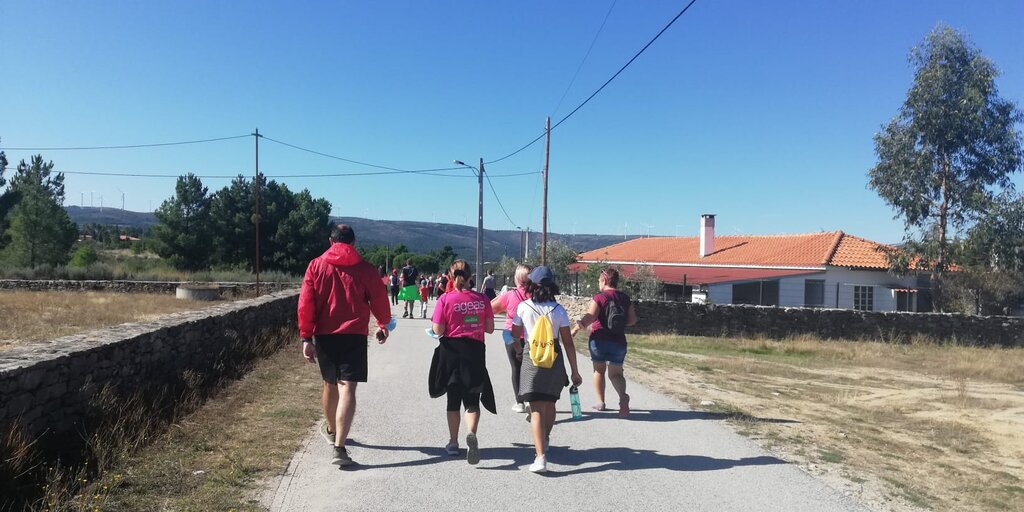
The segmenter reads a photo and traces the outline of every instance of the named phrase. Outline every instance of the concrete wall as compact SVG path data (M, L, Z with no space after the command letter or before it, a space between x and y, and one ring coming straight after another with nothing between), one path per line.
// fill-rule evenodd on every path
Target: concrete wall
M42 436L42 444L62 433L75 432L64 438L73 438L88 428L90 416L97 413L91 401L102 388L116 397L140 397L157 410L175 406L174 400L187 390L201 391L219 385L224 378L235 378L243 374L254 361L276 351L284 341L294 336L296 322L297 290L288 290L252 299L215 305L201 310L171 314L151 322L131 323L42 342L25 344L0 353L0 435L16 425L32 438Z
M637 303L638 324L628 329L626 333L670 333L707 336L765 336L778 339L798 335L808 334L828 339L877 340L906 342L916 335L923 335L939 341L954 340L961 343L987 346L1024 347L1024 318L999 316L983 317L958 314L924 313L871 312L837 309L799 308L691 304L671 302L646 301ZM590 298L559 296L559 301L568 311L572 319L581 317L589 306Z
M79 280L5 280L0 280L0 290L49 291L107 291L125 293L162 293L173 294L178 286L185 284L220 285L224 291L226 295L255 295L255 283L250 282L190 283L171 281ZM300 283L272 283L261 283L261 294L300 287Z

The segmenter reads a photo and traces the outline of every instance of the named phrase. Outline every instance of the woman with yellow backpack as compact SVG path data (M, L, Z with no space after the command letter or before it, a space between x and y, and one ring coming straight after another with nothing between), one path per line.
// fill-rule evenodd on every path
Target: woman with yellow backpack
M564 360L569 362L572 384L577 387L583 382L578 370L575 349L570 331L568 313L555 299L560 292L552 273L546 266L538 266L528 276L527 289L531 298L518 305L512 328L512 335L515 340L525 333L528 353L523 355L520 379L520 399L530 403L531 416L530 420L536 455L534 463L529 468L531 472L539 473L547 470L546 454L555 417L555 404L560 397L561 391L568 383Z

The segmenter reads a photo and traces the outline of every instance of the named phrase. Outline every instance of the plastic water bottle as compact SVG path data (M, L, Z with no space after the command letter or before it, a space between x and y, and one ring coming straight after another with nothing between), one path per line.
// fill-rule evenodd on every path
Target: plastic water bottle
M582 412L579 393L578 389L575 385L570 388L570 400L572 412L572 419L578 419L582 418Z

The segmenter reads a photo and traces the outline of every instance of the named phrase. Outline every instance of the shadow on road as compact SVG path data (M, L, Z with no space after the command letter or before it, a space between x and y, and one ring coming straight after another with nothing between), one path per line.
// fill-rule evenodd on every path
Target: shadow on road
M578 468L565 471L549 470L544 476L557 477L611 471L627 471L657 469L684 472L715 471L736 467L787 464L784 460L769 456L750 457L738 459L721 459L697 455L665 455L652 450L640 450L622 447L607 447L576 450L563 446L552 446L548 455L549 462L557 466L574 466ZM480 470L503 470L518 471L533 461L534 452L532 444L514 443L510 446L481 448ZM418 452L428 457L415 460L385 464L359 464L346 469L359 470L412 467L448 462L464 462L465 451L458 457L448 456L442 448L431 447L381 446L350 442L352 446L375 450Z
M545 475L551 477L556 477L610 471L627 471L651 469L662 469L685 472L714 471L743 466L754 466L788 464L783 460L769 456L750 457L738 459L719 459L711 457L695 455L666 455L650 450L639 450L622 447L611 447L575 450L565 447L552 447L548 456L549 462L556 465L573 466L582 466L596 463L596 466L582 467L567 471L557 471L549 470Z
M730 419L748 421L780 424L799 423L795 420L776 418L762 418L749 415L739 412L719 412L671 410L652 410L632 409L628 421L653 422L669 422L693 420L723 420ZM618 419L617 411L610 410L605 412L586 412L582 418L575 420L569 417L556 420L555 424L570 423L600 419Z

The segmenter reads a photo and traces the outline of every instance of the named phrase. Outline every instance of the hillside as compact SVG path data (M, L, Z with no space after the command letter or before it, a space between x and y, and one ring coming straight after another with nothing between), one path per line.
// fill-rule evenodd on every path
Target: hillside
M475 254L476 226L424 222L377 220L354 217L339 217L332 220L349 224L356 230L359 246L405 244L410 250L421 253L439 249L445 245L450 245L459 256L468 257ZM72 221L81 224L92 223L146 228L155 224L156 220L152 213L127 211L114 208L104 208L69 206L67 210ZM515 256L521 252L521 232L512 230L484 230L484 261L494 261L504 255ZM623 241L621 236L588 234L569 235L549 233L549 239L562 241L581 252ZM539 246L541 236L539 232L530 232L531 253Z

